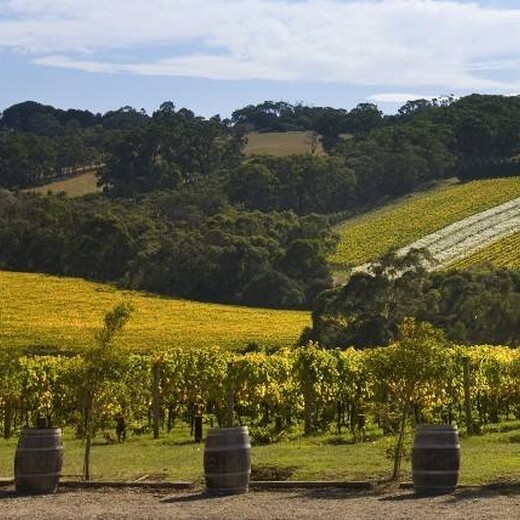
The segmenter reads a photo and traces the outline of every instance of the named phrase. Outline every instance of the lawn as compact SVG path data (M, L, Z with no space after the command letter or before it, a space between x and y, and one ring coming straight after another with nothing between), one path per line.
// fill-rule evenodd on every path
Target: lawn
M291 480L380 480L390 477L392 463L384 456L389 439L379 437L369 441L350 445L348 433L341 437L329 434L323 434L315 437L294 436L290 439L269 445L252 447L253 480L260 470L276 468L288 470L287 475ZM204 445L190 441L188 427L182 426L177 428L170 434L165 434L158 440L151 440L150 435L132 436L124 444L100 442L94 445L92 453L92 474L94 480L133 480L143 477L156 480L187 480L201 484L203 480L203 459ZM500 424L496 432L461 439L462 458L459 483L469 485L520 479L520 421ZM64 459L63 478L79 479L81 475L83 450L82 442L74 439L71 432L67 431L64 438ZM0 478L12 478L16 439L0 440ZM410 480L410 463L406 460L403 467L403 480ZM337 444L341 438L344 444Z

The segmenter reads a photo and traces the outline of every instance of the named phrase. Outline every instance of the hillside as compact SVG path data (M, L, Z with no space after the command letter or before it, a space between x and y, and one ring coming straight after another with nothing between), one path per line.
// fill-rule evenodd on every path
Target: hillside
M141 351L165 348L172 345L180 345L188 347L199 345L219 345L225 348L236 348L252 342L262 345L287 345L296 342L303 327L309 325L310 317L308 312L270 310L194 302L185 300L158 297L134 291L119 290L109 285L91 283L84 280L35 274L0 271L0 343L19 346L46 346L67 349L80 348L91 339L94 331L100 327L104 314L115 305L123 301L131 303L134 308L134 314L125 332L125 342L132 350Z
M280 157L295 154L311 153L315 145L315 155L323 155L323 149L319 140L313 144L313 133L302 131L291 131L289 132L273 132L263 133L253 132L247 135L247 143L244 151L247 156L258 154L266 154ZM23 191L38 193L65 193L70 197L78 197L89 194L100 192L95 175L89 172L39 186L33 188L29 188Z
M520 232L517 232L501 239L468 255L461 259L451 263L446 266L447 269L457 269L461 270L470 268L479 264L490 263L497 267L520 269Z
M520 196L520 178L495 179L460 183L440 187L427 192L410 195L386 206L345 221L336 226L336 230L340 235L340 243L335 253L330 257L330 261L335 269L340 270L359 265L374 259L392 249L398 249L456 222L516 198Z

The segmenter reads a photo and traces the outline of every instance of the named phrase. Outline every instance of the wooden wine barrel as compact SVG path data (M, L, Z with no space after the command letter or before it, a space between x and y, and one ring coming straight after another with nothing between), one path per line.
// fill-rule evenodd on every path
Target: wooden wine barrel
M31 494L53 493L57 490L63 459L63 450L61 429L57 428L36 429L32 428L24 428L21 433L16 451L14 468L15 474L15 490L20 493Z
M231 427L229 428L218 428L210 429L207 437L204 455L204 465L206 488L208 492L218 494L236 494L248 492L251 469L251 449L248 431L248 427Z
M460 462L460 447L457 427L452 425L419 425L416 431L415 440L412 452L412 472L414 491L420 495L432 495L449 493L454 491L457 485Z

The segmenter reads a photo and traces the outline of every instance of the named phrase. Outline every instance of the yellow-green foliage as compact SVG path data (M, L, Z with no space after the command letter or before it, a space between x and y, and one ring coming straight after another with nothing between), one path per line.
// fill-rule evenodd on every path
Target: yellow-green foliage
M331 264L336 268L343 269L373 260L392 249L402 247L426 235L434 232L452 223L520 196L520 177L514 178L494 179L461 183L445 186L426 192L408 196L395 203L348 220L338 225L336 229L341 238L336 253L330 257Z
M124 342L133 351L147 351L176 346L184 347L218 345L224 348L236 348L252 342L262 345L290 345L296 341L303 327L310 325L309 312L272 310L205 303L148 295L140 292L119 290L109 285L92 283L80 279L66 278L44 275L0 271L0 342L6 345L20 346L43 345L66 349L80 348L91 341L95 330L99 329L105 314L118 303L129 302L134 310L132 318L125 329Z
M288 132L275 132L261 133L253 132L247 135L247 144L245 150L246 155L261 154L267 154L279 156L284 156L294 154L299 154L312 153L314 143L316 154L322 154L323 150L320 141L315 142L313 136L313 132L297 131L292 131Z
M476 265L489 263L497 267L520 269L520 233L515 233L498 241L459 260L448 265L445 269L457 269L464 270Z

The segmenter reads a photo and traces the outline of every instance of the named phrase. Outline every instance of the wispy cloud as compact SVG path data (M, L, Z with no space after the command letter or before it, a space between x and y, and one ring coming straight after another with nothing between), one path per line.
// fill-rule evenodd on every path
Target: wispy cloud
M403 104L410 101L422 99L430 100L439 96L431 95L423 95L415 93L379 93L371 95L367 98L372 101L384 103L396 103Z
M403 88L432 87L436 90L457 89L501 89L505 91L517 91L520 84L518 63L520 59L520 8L500 8L452 0L371 0L367 1L335 0L146 0L0 0L0 48L26 54L39 65L72 68L92 72L190 76L223 79L256 79L322 81ZM134 61L127 59L137 49L140 57Z

